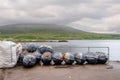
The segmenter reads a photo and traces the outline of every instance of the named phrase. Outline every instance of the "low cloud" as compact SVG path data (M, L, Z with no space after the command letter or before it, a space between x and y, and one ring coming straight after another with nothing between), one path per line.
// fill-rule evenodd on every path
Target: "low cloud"
M73 26L72 27L86 31L94 32L107 33L120 33L120 0L1 0L0 5L0 25L7 24L17 23L26 22L34 22L43 23L60 24L69 26Z

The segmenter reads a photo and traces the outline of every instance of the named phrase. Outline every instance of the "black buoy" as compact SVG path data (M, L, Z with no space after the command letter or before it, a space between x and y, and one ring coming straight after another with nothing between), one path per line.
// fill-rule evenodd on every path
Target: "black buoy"
M74 55L72 53L66 52L68 53L64 53L63 58L66 64L68 65L72 65L74 62Z
M56 65L60 65L63 61L63 54L60 52L56 52L52 55L54 56L52 57L54 62Z
M84 64L86 60L85 55L84 57L83 53L75 53L74 55L76 63L79 64Z
M48 65L51 64L52 58L52 53L50 52L44 52L41 57L41 60L44 65Z
M39 48L38 49L39 53L42 54L45 52L48 52L53 53L54 51L51 46L43 45Z
M88 52L86 55L86 60L88 64L96 64L97 62L97 54L94 52Z
M86 61L87 61L88 64L96 64L97 63L97 59L94 57L87 57Z
M27 43L27 51L30 52L34 52L38 49L38 45L33 43L29 43L28 45Z
M107 62L108 58L104 55L102 55L104 56L100 55L99 54L97 63L100 64L105 64Z
M35 56L31 55L25 55L23 58L23 59L22 63L24 67L32 67L36 64L36 60Z

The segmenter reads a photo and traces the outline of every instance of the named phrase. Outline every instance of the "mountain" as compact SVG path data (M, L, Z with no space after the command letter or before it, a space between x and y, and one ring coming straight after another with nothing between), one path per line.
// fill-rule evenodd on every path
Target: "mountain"
M120 35L110 34L103 34L91 33L80 30L75 29L71 27L62 25L50 24L43 24L23 23L25 24L21 23L23 24L15 24L0 26L0 40L4 40L19 41L33 41L48 40L85 40L85 39L89 40L87 39L91 40L96 39L96 40L101 39L99 40L108 39L106 40L111 39L120 39Z
M84 33L84 31L75 29L74 28L62 25L50 24L43 24L29 23L25 23L23 24L14 24L8 25L0 26L0 33L4 34L8 34L21 33L36 33L47 32L45 33L50 32L54 32L52 33L56 32L54 33L59 32L69 32L80 33Z

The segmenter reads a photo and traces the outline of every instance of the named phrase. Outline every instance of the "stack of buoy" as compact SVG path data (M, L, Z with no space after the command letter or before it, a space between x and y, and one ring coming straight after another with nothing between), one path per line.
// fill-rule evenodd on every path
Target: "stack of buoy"
M106 54L102 52L90 52L86 54L86 60L88 64L105 64L108 60L108 58Z
M108 58L106 54L102 52L89 52L85 54L86 53L79 53L81 52L74 53L68 52L64 53L60 52L55 52L53 48L52 47L47 45L43 45L39 46L35 44L27 44L24 48L23 46L22 54L21 52L19 60L23 65L25 67L32 67L36 65L38 63L42 63L44 65L50 65L52 62L53 60L54 65L61 65L63 61L66 65L71 65L75 63L80 65L83 64L105 64L108 60Z
M37 62L39 62L40 58L41 55L38 53L36 44L27 44L23 49L22 53L20 55L20 59L19 59L21 63L22 63L24 67L34 67L32 66L36 65Z
M48 65L51 64L52 58L52 56L54 52L51 46L43 45L39 48L38 49L40 55L41 53L41 61L44 65Z

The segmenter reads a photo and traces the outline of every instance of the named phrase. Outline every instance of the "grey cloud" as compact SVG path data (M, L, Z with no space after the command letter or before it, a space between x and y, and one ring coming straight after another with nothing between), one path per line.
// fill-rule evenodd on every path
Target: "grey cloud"
M77 28L87 31L98 32L114 32L119 33L120 29L119 26L120 26L119 22L120 14L120 0L1 0L0 5L0 25L5 24L13 23L30 22L50 23L54 24L58 24L67 25ZM102 29L101 27L102 25Z

